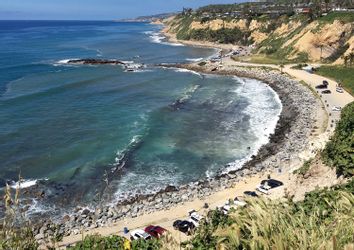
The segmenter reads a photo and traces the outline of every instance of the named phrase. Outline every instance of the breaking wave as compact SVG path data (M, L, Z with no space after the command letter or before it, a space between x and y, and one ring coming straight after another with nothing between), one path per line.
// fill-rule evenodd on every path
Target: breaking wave
M143 33L147 35L148 35L150 39L151 42L161 44L172 46L185 46L184 44L178 43L166 42L166 37L164 36L159 32L149 31L147 31Z
M276 92L268 85L257 80L244 78L234 77L234 79L242 84L242 87L237 88L235 92L246 98L249 104L243 112L250 117L250 124L249 129L257 139L257 141L252 147L247 157L227 164L227 168L222 172L229 172L229 171L241 169L245 163L251 159L252 155L256 155L261 147L269 142L270 135L274 133L278 121L282 110L282 104L280 99ZM254 100L255 96L257 97L257 101Z

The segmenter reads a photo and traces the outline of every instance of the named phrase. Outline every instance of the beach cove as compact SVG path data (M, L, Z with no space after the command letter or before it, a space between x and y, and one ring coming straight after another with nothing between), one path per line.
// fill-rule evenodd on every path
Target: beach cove
M242 170L236 171L221 175L214 179L202 180L188 185L177 187L170 187L160 193L147 197L140 197L119 207L103 208L95 211L80 211L76 218L80 220L80 213L87 213L87 216L93 218L97 216L98 224L91 225L91 229L77 227L72 236L63 239L62 245L69 244L81 239L81 233L87 234L96 233L106 235L119 233L123 235L123 226L132 229L145 226L149 224L159 224L172 231L172 220L183 218L189 209L195 209L202 213L208 211L202 207L208 202L210 210L221 205L227 200L237 195L242 195L244 191L253 190L260 181L270 175L286 183L292 178L292 171L300 166L302 162L315 154L320 148L323 132L312 136L313 127L325 122L317 117L319 109L324 111L321 103L311 92L308 88L282 75L277 71L240 67L230 72L222 72L222 74L234 74L244 77L251 76L265 81L273 87L277 84L276 90L282 100L283 110L275 133L271 138L270 143L262 147L258 155L246 164ZM285 189L282 189L271 195L272 199L284 196ZM191 70L196 70L195 65L178 65ZM106 219L113 222L107 224L101 223ZM292 158L297 154L300 158ZM309 117L309 113L314 115Z
M280 98L282 107L280 116L276 126L275 132L271 131L268 143L248 156L242 169L235 168L231 163L210 177L203 177L196 181L180 185L168 185L158 191L148 194L135 194L113 203L94 206L79 206L71 213L65 214L60 218L53 221L49 218L40 223L36 231L36 239L42 242L47 238L57 234L66 236L61 245L71 244L81 239L83 234L99 233L103 235L122 233L123 226L132 229L155 223L160 224L172 231L172 220L184 217L189 209L195 209L202 212L204 204L208 202L210 209L222 205L226 200L242 193L247 190L253 190L258 183L269 175L274 176L285 183L292 178L292 171L301 166L303 162L316 154L324 145L333 130L324 105L308 86L302 84L286 75L280 74L279 70L255 65L239 65L226 60L223 67L214 72L215 65L208 65L201 67L198 63L186 64L186 60L176 64L171 60L169 65L164 65L163 70L175 70L180 73L190 74L202 79L213 79L214 74L233 78L245 88L249 86L263 86L266 82L269 93L275 91ZM184 99L177 96L170 108L178 110L180 104L184 105ZM160 42L169 43L156 32L145 34ZM287 186L277 193L272 194L271 197L281 197L292 188ZM35 183L45 190L46 181ZM173 41L174 46L180 47L181 41ZM265 131L264 138L268 139L269 131ZM202 61L198 57L194 61ZM154 66L146 70L154 70ZM194 46L201 46L195 42ZM166 63L162 59L159 63ZM257 92L253 97L257 99ZM189 57L187 61L193 61ZM136 146L134 141L132 148ZM155 65L159 65L158 61Z

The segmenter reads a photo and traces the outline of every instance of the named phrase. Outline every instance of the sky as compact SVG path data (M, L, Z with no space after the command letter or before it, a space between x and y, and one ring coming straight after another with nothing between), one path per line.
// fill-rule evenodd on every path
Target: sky
M145 15L157 14L161 13L178 11L185 7L195 8L209 4L232 3L243 1L241 0L0 0L0 20L109 20L125 18L130 18Z

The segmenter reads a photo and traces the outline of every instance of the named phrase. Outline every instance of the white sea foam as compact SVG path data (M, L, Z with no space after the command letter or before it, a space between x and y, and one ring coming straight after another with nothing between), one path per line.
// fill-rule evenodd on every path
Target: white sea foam
M132 61L121 61L122 63L127 64L134 64L136 62Z
M9 186L14 189L20 188L18 189L25 189L30 187L36 185L39 180L35 179L29 179L27 180L23 180L16 182L11 182L13 183ZM42 179L45 180L49 180L47 179Z
M178 68L173 70L176 72L185 73L191 73L197 75L202 78L203 78L203 75L195 71L186 69Z
M207 170L205 173L205 174L208 179L213 177L215 174L212 170Z
M186 89L185 93L183 95L180 99L181 102L183 102L191 98L193 93L201 86L199 85L195 85L191 86L192 87Z
M149 72L153 72L153 70L145 69L141 70L143 69L137 69L133 71L127 71L127 70L124 72L135 73L142 73Z
M43 204L43 202L40 202L36 199L32 199L32 202L28 209L26 210L25 215L28 216L34 215L37 214L44 214L48 212L55 211L55 209L54 207Z
M125 200L133 197L140 194L153 194L159 191L169 185L173 185L176 186L184 180L185 176L181 173L177 172L178 167L171 163L170 166L166 166L167 162L159 162L158 159L155 163L154 174L148 175L143 172L131 172L127 173L124 177L117 182L117 190L115 194L115 198L112 203L113 204L119 201Z
M57 61L53 63L52 64L52 65L57 67L58 66L76 67L79 65L70 64L69 61L74 60L80 60L77 58L71 58L69 59L65 59Z
M160 32L148 31L143 33L147 35L150 37L150 41L154 43L157 43L172 46L184 46L184 45L180 43L176 43L166 42L166 37L161 34Z
M114 172L123 168L126 162L125 159L126 155L128 154L132 147L133 147L142 140L142 136L138 135L135 135L131 140L127 146L124 150L118 150L116 153L115 161L113 164L112 172Z
M65 59L57 61L57 64L67 64L70 62L68 61L74 60L78 60L78 58L73 58L69 59Z
M203 60L205 58L188 58L185 60L192 62L198 62Z
M244 111L245 114L249 115L250 119L250 130L258 139L256 143L251 148L251 150L247 157L233 162L229 163L227 168L224 172L241 169L244 164L251 159L252 155L256 155L262 146L269 142L269 137L274 132L282 110L282 104L279 97L276 92L267 85L257 80L244 78L234 77L234 79L243 85L234 91L249 100L249 104Z

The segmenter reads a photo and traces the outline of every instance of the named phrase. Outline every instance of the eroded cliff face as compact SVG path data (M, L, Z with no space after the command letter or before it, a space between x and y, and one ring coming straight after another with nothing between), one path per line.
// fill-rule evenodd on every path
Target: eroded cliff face
M290 56L295 56L297 52L304 52L308 54L310 60L315 61L319 61L321 57L325 59L330 57L334 54L344 45L350 43L349 47L353 45L353 34L352 36L353 28L353 24L349 23L343 23L337 20L330 24L322 25L318 22L314 22L311 29L307 29L307 31L295 41L294 46L294 50ZM348 50L344 53L350 53Z
M336 64L344 64L343 57L354 52L354 22L344 22L340 20L335 20L332 22L324 22L317 20L310 22L306 20L282 18L278 19L260 20L235 19L228 21L216 19L203 22L195 19L184 19L180 17L175 17L164 21L166 28L166 32L176 35L183 33L185 35L178 39L203 40L209 40L207 36L203 37L203 33L201 31L205 30L216 31L226 29L247 34L248 44L253 44L256 48L253 52L263 54L275 54L290 60L302 58L314 61L326 60ZM188 34L197 32L200 37L193 37L188 38Z

